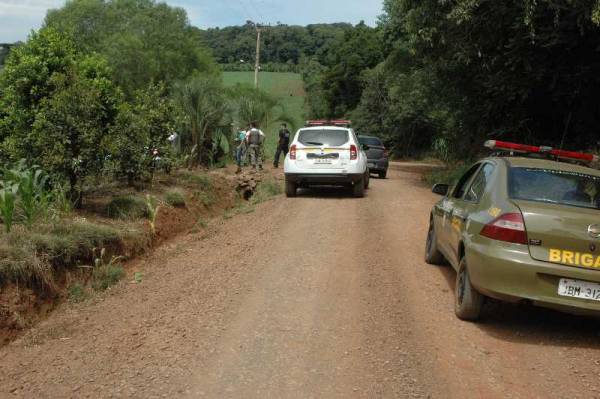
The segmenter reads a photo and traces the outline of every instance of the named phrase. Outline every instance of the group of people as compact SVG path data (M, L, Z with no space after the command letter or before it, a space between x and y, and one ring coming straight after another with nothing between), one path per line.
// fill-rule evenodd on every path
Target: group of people
M239 131L238 136L235 140L239 143L236 149L237 174L241 172L242 165L247 161L249 153L251 167L256 170L262 170L262 163L263 147L265 139L265 134L259 128L257 123L254 122L249 125L246 130ZM284 158L288 154L291 132L287 129L287 125L283 123L280 128L279 133L279 139L273 162L274 168L278 168L281 155L283 152Z

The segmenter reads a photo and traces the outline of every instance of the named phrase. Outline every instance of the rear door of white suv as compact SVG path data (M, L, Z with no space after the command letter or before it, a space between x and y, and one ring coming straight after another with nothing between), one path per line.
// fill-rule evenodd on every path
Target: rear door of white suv
M350 165L351 155L352 150L356 153L356 146L350 145L350 139L351 135L349 129L339 128L326 128L320 127L316 128L309 128L300 130L293 145L296 153L295 163L298 170L319 171L341 172Z

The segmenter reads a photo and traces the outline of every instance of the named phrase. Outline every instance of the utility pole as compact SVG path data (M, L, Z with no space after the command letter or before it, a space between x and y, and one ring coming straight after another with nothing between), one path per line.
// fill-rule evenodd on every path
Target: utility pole
M255 24L256 29L257 33L256 54L255 67L255 77L254 81L255 87L257 90L259 86L259 79L260 59L260 55L261 33L261 28L259 24Z

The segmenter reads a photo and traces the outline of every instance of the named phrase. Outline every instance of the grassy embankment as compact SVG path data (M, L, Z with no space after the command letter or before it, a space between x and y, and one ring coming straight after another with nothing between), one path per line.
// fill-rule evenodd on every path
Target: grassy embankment
M293 133L304 124L305 118L305 93L302 78L300 74L293 73L261 72L259 82L259 87L276 98L281 105L285 113L293 117L295 125L289 128ZM266 127L262 127L263 132L266 134L265 155L267 159L272 159L275 151L278 138L278 133L280 122L276 121L270 121ZM254 72L223 72L223 78L226 86L232 86L239 84L253 86L254 82ZM279 110L274 111L277 114Z
M15 206L15 222L10 232L5 231L5 225L0 233L0 346L14 337L22 330L36 323L63 298L80 301L108 288L123 278L141 283L142 275L140 270L130 270L124 262L181 233L202 230L210 218L221 215L240 202L234 186L220 171L189 171L185 170L155 177L153 184L135 189L116 182L98 182L87 190L82 209L75 210L52 202L30 227L24 221L18 197Z
M229 217L241 212L252 211L254 205L282 192L279 182L269 179L260 183L254 196L247 202L240 199L233 184L219 171L186 171L155 177L153 184L135 189L113 181L90 182L85 194L83 209L51 209L28 230L18 214L11 232L0 232L0 345L14 337L21 330L32 325L64 298L79 301L92 296L95 291L103 291L123 278L138 282L142 280L141 271L128 269L124 262L181 233L204 230L210 218L223 215ZM296 129L303 123L304 91L300 75L289 73L261 73L261 87L277 98L282 104L286 114L293 115ZM267 136L265 156L272 160L277 141L278 122L272 121L263 129ZM225 84L229 85L253 83L253 73L224 73Z

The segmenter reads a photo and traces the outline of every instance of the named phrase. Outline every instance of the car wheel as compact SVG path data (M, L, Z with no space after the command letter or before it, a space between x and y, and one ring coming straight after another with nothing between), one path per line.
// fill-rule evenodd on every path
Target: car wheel
M285 189L286 197L296 197L297 191L297 184L294 182L286 180L285 183Z
M484 300L484 296L475 290L471 283L465 258L462 258L456 278L455 291L455 314L460 320L473 321L479 319Z
M359 198L364 197L365 189L365 184L364 177L354 183L353 190L353 196L357 198Z
M386 179L387 175L387 171L381 171L377 173L379 174L378 175L380 179Z
M365 189L367 189L369 188L370 180L370 175L369 171L367 171L364 178L365 184Z
M431 219L427 237L426 244L425 259L426 263L434 265L440 265L444 263L445 259L442 253L438 250L437 243L437 236L435 230L435 225Z

